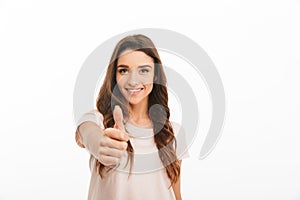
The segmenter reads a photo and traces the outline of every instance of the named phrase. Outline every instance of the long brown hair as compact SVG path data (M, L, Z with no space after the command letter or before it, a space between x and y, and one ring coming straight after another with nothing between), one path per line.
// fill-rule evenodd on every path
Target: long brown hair
M159 151L159 156L166 170L166 172L172 184L176 183L180 175L180 165L176 155L176 141L172 126L169 120L170 114L170 110L168 106L168 93L166 85L166 78L159 55L152 41L144 35L136 35L128 36L119 41L114 50L110 60L104 82L99 92L96 104L98 110L104 117L103 123L105 128L112 127L114 126L114 120L112 111L115 105L121 106L123 112L124 118L127 118L129 114L128 107L128 103L119 90L116 80L116 70L118 58L123 51L127 50L142 51L153 59L155 65L154 72L155 73L154 78L153 88L148 97L148 111L151 107L151 112L148 113L153 125L154 136L154 140ZM130 142L128 142L127 152L129 152L130 170L131 171L133 163L133 154L134 150ZM98 161L96 161L96 166L99 174L102 178L104 170L106 167ZM159 107L155 106L157 103Z

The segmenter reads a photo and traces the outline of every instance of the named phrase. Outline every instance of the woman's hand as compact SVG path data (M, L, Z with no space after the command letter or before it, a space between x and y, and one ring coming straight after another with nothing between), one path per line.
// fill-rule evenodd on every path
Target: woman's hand
M119 163L127 148L127 142L129 139L129 137L125 130L123 122L123 116L121 108L118 106L116 106L113 113L113 117L115 122L114 128L107 128L103 130L96 124L92 122L86 122L82 123L79 127L79 132L82 143L95 158L105 166L109 166L119 164Z

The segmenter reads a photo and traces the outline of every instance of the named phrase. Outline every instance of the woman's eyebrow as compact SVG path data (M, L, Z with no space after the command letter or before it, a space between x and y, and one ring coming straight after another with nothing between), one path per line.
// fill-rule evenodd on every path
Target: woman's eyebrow
M152 68L152 66L150 65L141 65L137 67L140 68L146 68L147 67Z
M116 67L118 68L129 68L129 66L127 65L121 64ZM146 68L147 67L152 68L152 66L150 65L141 65L137 67L140 68Z
M120 67L125 68L129 68L129 66L121 64L122 65L118 65L117 68L122 68Z

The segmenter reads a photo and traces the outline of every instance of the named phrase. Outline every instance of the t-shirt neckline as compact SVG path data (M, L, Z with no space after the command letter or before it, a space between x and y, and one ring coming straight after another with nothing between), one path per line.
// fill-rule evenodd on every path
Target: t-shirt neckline
M153 132L153 128L140 127L136 125L129 121L127 121L125 125L127 132L128 130L129 135L135 138L146 138L144 139L151 137L155 136L154 135Z

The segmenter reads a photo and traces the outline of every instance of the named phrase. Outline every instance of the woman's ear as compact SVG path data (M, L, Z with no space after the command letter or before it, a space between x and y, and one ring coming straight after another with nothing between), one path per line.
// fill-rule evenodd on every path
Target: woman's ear
M154 82L157 81L157 76L155 75L153 80Z

